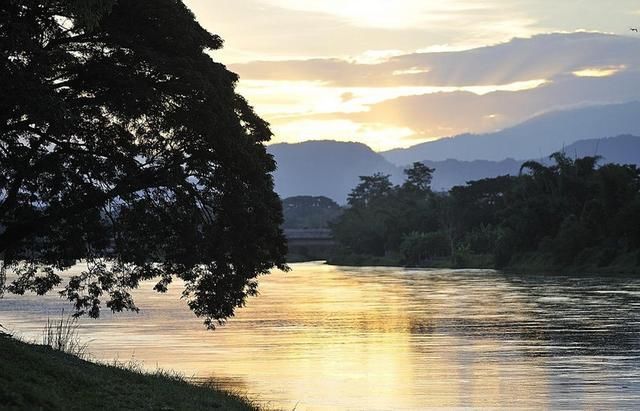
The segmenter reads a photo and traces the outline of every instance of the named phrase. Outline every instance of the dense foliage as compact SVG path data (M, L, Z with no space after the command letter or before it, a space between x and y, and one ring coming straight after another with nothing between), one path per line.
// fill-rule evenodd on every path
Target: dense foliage
M543 256L552 266L559 267L588 265L602 267L609 265L618 257L625 255L635 256L628 264L640 266L640 171L636 166L608 164L598 167L596 156L572 160L559 152L551 156L555 163L547 167L534 161L523 164L524 173L515 181L498 213L501 219L495 252L496 264L502 266L516 263L528 255Z
M71 279L62 292L82 312L97 317L102 304L115 311L137 309L129 293L142 280L157 278L156 290L164 292L175 275L185 282L184 294L191 309L211 327L227 318L257 289L256 277L276 266L284 268L285 243L280 228L283 213L270 176L276 165L262 144L272 136L268 126L235 91L237 76L212 59L207 52L222 47L222 39L204 30L180 0L49 0L45 1L11 0L0 3L0 236L0 255L4 268L11 267L18 278L3 289L19 294L29 291L44 294L62 281L58 273L84 258L89 269Z
M491 257L483 260L496 267L535 265L542 269L585 268L600 268L609 266L640 267L640 171L636 166L609 164L598 166L598 157L572 159L561 153L555 153L549 165L531 161L524 163L519 176L505 176L475 181L453 188L447 193L433 194L427 185L418 185L411 179L418 165L407 171L408 179L404 185L393 187L386 176L362 177L361 182L353 191L349 203L350 207L334 227L336 239L352 254L371 256L394 256L399 263L428 265L439 258L447 257L453 265L461 266L477 264L477 256Z
M342 246L340 250L356 254L383 257L399 253L405 235L415 232L432 232L438 229L438 222L435 210L435 196L430 188L430 184L433 170L420 163L414 163L413 167L405 171L408 180L401 186L392 186L388 175L376 174L372 176L363 176L359 185L353 189L348 198L348 207L332 227L336 239Z
M284 219L283 228L288 229L329 228L330 223L342 214L342 208L334 201L329 198L322 196L295 196L282 200Z

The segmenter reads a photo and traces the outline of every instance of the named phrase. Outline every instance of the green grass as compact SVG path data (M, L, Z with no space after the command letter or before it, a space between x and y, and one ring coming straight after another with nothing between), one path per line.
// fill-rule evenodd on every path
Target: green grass
M10 410L79 410L100 409L121 410L125 409L148 410L258 410L257 406L238 396L211 387L199 386L188 383L178 376L167 372L158 372L154 374L144 373L138 370L89 362L43 345L28 344L14 339L8 335L0 333L0 408Z

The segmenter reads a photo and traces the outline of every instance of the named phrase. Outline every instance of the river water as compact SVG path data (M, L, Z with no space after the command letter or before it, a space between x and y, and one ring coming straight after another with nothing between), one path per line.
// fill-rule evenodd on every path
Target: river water
M140 314L104 314L100 320L82 319L80 333L95 360L135 361L148 369L174 369L195 380L213 379L269 407L296 410L468 408L640 409L640 279L621 277L607 278L515 275L486 270L414 270L375 267L353 268L337 267L316 263L293 264L291 273L276 272L261 279L259 297L252 298L227 325L213 332L207 331L184 305L177 282L165 296L155 293L148 282L135 293ZM0 302L0 324L27 340L38 340L47 316L58 317L66 304L54 295L43 298L6 296Z

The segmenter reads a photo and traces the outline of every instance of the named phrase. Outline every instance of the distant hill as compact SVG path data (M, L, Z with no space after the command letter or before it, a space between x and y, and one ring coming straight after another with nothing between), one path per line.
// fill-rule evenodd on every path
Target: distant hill
M435 169L431 186L434 191L448 191L452 186L463 185L469 181L494 177L502 175L517 175L523 162L512 159L508 159L497 162L485 160L463 161L450 159L442 161L423 161L428 166Z
M559 150L579 140L597 139L606 136L614 136L624 134L640 135L640 102L597 106L552 112L538 116L516 126L498 132L486 134L466 134L421 144L404 149L396 149L381 153L389 162L401 166L424 160L439 161L453 159L465 161L482 160L500 161L506 158L522 159L538 158Z
M278 163L278 167L274 175L276 191L283 198L305 195L324 196L332 199L340 204L345 204L348 193L359 183L359 176L367 176L379 172L392 175L394 183L402 182L402 174L400 169L387 161L380 155L364 144L329 141L310 141L297 144L277 144L268 146L268 150L275 158Z
M602 163L635 164L640 166L640 137L629 135L619 135L621 136L607 138L583 140L576 142L568 146L564 149L567 154L572 157L580 157L597 155L602 157Z
M390 174L394 183L403 182L403 167L395 167L364 144L356 143L346 143L330 141L316 141L297 144L279 144L268 147L278 163L278 169L275 174L276 191L284 198L296 195L319 196L326 196L341 204L345 204L348 193L358 184L360 175L371 175L376 172ZM523 161L511 159L496 161L481 160L463 161L450 159L442 161L427 160L423 162L435 170L432 186L435 191L444 191L454 186L464 184L468 181L510 174L517 174ZM640 136L623 135L616 137L578 141L563 148L570 157L580 157L598 155L603 156L603 162L640 165ZM543 156L537 155L530 158L545 160L551 152L546 152Z
M464 184L468 181L494 177L502 175L517 175L524 160L507 159L500 161L477 160L473 161L462 161L449 159L444 161L423 161L430 167L435 169L432 185L433 189L439 191L447 190L454 186ZM577 158L597 155L602 157L601 163L635 164L640 166L640 137L629 135L622 135L615 137L597 139L581 140L564 147L564 151L570 158ZM539 161L547 162L549 153Z

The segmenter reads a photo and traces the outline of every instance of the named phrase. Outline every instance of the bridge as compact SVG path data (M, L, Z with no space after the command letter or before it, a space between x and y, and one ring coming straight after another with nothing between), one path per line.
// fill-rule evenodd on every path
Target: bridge
M296 255L303 260L307 259L311 260L316 259L326 259L331 254L331 250L336 244L330 229L284 229L284 234L287 240L290 255Z
M335 243L332 233L330 229L284 229L284 234L290 246L293 245L303 245L307 246L312 245L334 245Z

